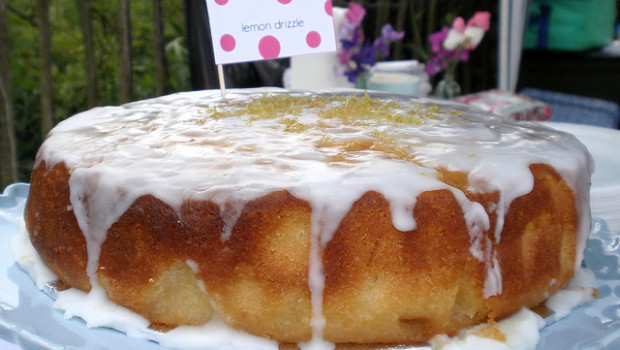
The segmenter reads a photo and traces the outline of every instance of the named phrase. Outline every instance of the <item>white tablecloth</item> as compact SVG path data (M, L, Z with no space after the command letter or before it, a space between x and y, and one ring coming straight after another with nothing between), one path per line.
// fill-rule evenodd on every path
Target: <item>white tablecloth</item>
M620 232L620 155L617 150L620 149L620 130L585 125L565 123L549 122L544 122L544 124L553 128L573 134L588 148L594 159L594 163L595 169L592 177L591 200L592 216L604 219L612 232Z

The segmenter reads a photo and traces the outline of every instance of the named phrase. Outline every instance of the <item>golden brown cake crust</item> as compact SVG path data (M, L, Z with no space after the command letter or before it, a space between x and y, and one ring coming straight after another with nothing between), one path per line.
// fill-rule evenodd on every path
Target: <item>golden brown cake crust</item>
M85 238L71 209L68 180L69 174L68 170L62 163L49 170L43 162L33 172L31 176L30 191L24 214L25 223L33 245L47 265L59 278L70 286L86 291L90 290L90 283L86 273L87 252Z
M418 198L413 211L417 227L411 231L399 231L393 225L388 201L379 192L369 191L356 201L325 248L322 257L325 280L323 312L327 322L324 331L325 339L338 343L407 343L423 341L438 333L452 334L464 327L507 316L524 307L534 307L563 287L573 275L576 255L577 215L574 193L549 165L535 164L530 166L534 179L534 190L512 202L506 215L500 243L494 237L498 193L465 193L469 200L480 203L491 219L491 226L484 234L494 246L502 275L502 294L484 298L483 293L488 266L470 253L471 240L461 207L451 190L424 191ZM112 225L102 246L97 276L111 300L142 314L152 322L169 326L202 324L217 314L228 324L251 333L283 342L308 341L311 336L311 295L308 283L309 255L311 235L311 205L282 189L246 203L229 239L222 239L223 222L218 205L206 201L186 200L178 213L153 195L142 196ZM25 220L33 244L47 265L69 286L88 291L91 286L86 272L87 260L86 244L71 206L69 195L70 170L61 162L49 169L42 161L33 172L29 197L26 205ZM445 181L466 190L466 177L445 171Z

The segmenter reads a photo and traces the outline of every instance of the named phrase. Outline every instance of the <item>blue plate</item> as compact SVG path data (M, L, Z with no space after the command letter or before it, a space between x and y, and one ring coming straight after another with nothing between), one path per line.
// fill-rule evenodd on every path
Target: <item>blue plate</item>
M53 309L53 300L37 288L27 273L18 266L13 257L10 246L10 239L18 231L28 191L28 184L13 184L6 188L4 194L0 195L0 339L17 344L24 349L87 349L91 350L120 349L132 349L159 350L164 349L155 343L147 340L133 339L115 330L104 328L88 328L80 318L64 319L63 312ZM620 233L611 233L603 220L594 219L593 228L585 254L585 264L596 276L595 286L601 294L598 298L575 309L566 317L557 321L549 318L545 327L541 331L541 337L537 349L544 350L588 349L620 349Z

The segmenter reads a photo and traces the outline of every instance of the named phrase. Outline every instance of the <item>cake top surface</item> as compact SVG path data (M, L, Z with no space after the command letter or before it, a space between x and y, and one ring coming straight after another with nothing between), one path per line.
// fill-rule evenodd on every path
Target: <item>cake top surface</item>
M223 99L218 89L180 93L114 107L100 107L76 115L58 124L49 134L38 154L37 163L45 161L48 167L63 161L71 171L70 183L72 204L82 230L100 244L105 237L104 231L141 195L151 194L178 210L185 199L211 200L220 206L226 223L222 238L227 239L238 215L248 201L275 190L285 189L295 196L308 201L313 208L322 208L320 242L327 242L353 203L369 190L380 192L389 202L395 227L401 231L416 228L412 210L418 194L426 190L450 189L461 204L470 230L473 255L484 260L486 253L475 248L482 232L489 229L489 218L480 204L468 200L464 192L499 192L498 215L502 217L512 200L531 191L534 182L528 165L542 162L553 166L577 195L586 196L592 169L591 159L585 147L572 136L537 124L512 121L456 104L434 100L415 100L391 95L344 92L290 92L278 89L231 90ZM444 181L438 169L467 173L467 187L461 188ZM501 279L491 265L485 293L492 295L501 292ZM87 217L86 208L98 208L102 218ZM496 241L501 239L502 222L497 220ZM588 229L584 226L581 241L585 242ZM101 197L84 195L93 192L107 194Z
M413 101L389 95L374 98L362 93L357 95L330 93L286 93L276 90L260 90L232 92L224 100L218 91L203 91L175 94L116 107L102 107L78 114L60 123L51 133L42 148L38 161L45 160L50 163L65 162L69 168L116 168L129 173L137 168L144 173L151 171L170 186L178 185L188 192L209 190L214 186L203 177L194 181L185 177L193 170L214 172L229 175L216 180L220 186L228 184L244 188L243 182L272 188L286 188L305 181L309 170L321 171L329 169L342 173L377 167L373 162L401 164L433 178L435 174L431 169L442 167L451 171L476 172L469 177L482 176L487 181L470 181L470 191L501 190L500 181L513 181L509 163L550 163L559 171L588 161L585 148L572 136L539 125L512 121L454 104L436 101ZM475 188L486 182L497 188ZM275 174L280 176L274 182L269 176Z

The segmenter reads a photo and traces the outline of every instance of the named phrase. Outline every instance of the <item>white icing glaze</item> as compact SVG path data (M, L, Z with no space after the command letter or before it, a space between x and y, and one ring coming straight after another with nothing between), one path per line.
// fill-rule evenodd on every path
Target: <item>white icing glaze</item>
M19 222L19 231L11 239L11 249L16 260L24 271L26 271L37 287L38 289L43 290L46 288L46 283L57 280L56 276L45 264L40 256L36 251L32 245L27 231L25 227L25 223L22 218Z
M549 298L544 305L554 312L552 316L556 321L568 315L573 308L593 299L594 291L593 287L595 279L595 277L592 271L584 268L580 268L576 272L575 276L568 284L565 288Z
M246 102L265 93L282 93L278 89L231 90L223 100L218 91L199 91L176 94L115 107L96 108L63 121L54 128L39 151L37 162L45 161L48 167L63 161L72 172L69 180L71 205L86 239L89 259L87 269L94 290L99 289L95 276L101 245L111 224L121 216L139 196L150 194L163 201L178 212L184 199L209 200L219 205L225 224L222 239L227 240L245 203L275 190L286 189L294 196L307 201L312 207L312 235L309 280L312 298L314 340L307 345L321 344L323 275L321 263L321 252L354 202L370 189L379 192L389 201L394 226L401 231L415 229L415 220L412 213L418 194L428 190L447 189L454 193L464 212L472 244L469 251L488 266L484 294L486 298L502 292L501 270L490 244L482 245L483 233L492 226L481 204L470 201L462 191L437 180L434 168L468 172L471 192L499 191L499 202L496 209L495 240L500 242L504 215L514 199L532 191L533 179L528 167L535 163L547 163L555 168L580 199L580 229L576 265L580 264L590 224L588 193L592 161L585 147L573 137L536 124L518 123L444 102L425 100L420 102L428 106L439 104L451 109L431 112L433 118L422 118L422 124L394 124L370 119L363 128L337 119L321 119L315 110L308 109L293 117L300 123L316 126L302 132L287 132L279 122L281 118L253 120L247 115L212 118L214 110L227 112L234 103ZM347 152L348 162L330 162L341 151L336 147L317 147L318 143L326 138L340 142L355 140L376 140L376 133L387 135L415 157L415 162L390 158L384 152L368 149ZM412 103L402 99L403 106L395 107L393 113L404 112ZM315 127L322 122L328 127Z
M497 329L506 336L505 342L477 335L476 331L487 325L473 327L465 331L461 335L451 338L444 336L438 336L433 341L434 349L441 350L534 350L540 338L539 330L544 327L545 321L537 314L527 309L522 309L510 317L497 323Z

